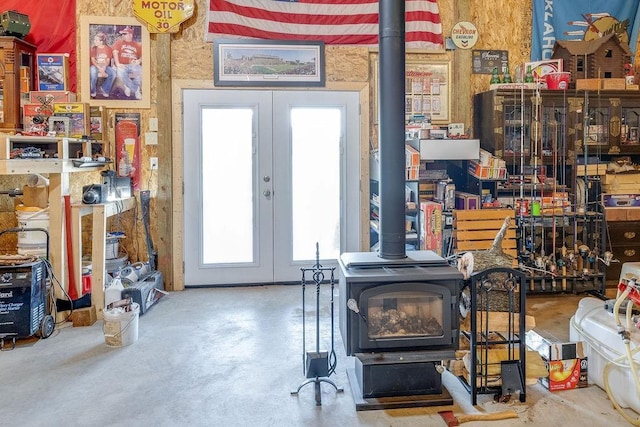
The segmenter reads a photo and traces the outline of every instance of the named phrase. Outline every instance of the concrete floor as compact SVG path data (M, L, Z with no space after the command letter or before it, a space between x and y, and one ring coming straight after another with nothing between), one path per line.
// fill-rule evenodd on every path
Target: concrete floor
M481 395L475 408L466 390L452 374L445 372L443 382L454 398L454 405L412 409L356 411L346 372L354 360L345 356L339 333L334 336L338 367L331 379L345 390L337 394L330 385L321 385L322 406L315 406L314 385L303 387L298 396L290 395L305 378L303 368L301 291L299 286L275 286L204 289L192 289L167 295L139 319L139 339L129 347L106 347L101 320L90 327L58 327L52 336L45 340L21 339L14 350L0 352L0 382L2 391L0 425L15 426L398 426L446 426L437 411L451 410L456 413L491 412L510 409L519 413L519 420L470 422L463 425L530 426L561 425L565 427L589 425L602 426L629 425L610 404L604 391L596 386L551 394L539 385L527 386L527 402L493 403L491 395ZM538 330L549 331L561 339L568 339L568 321L582 295L529 296L527 312L536 316ZM331 349L328 286L322 285L321 349ZM315 348L313 306L307 305L307 351ZM307 304L316 295L307 289Z

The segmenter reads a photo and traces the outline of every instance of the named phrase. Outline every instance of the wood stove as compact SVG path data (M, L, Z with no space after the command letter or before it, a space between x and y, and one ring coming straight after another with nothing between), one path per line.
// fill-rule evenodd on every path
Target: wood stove
M458 297L463 275L432 251L406 252L404 187L405 181L405 2L396 0L379 0L379 174L380 216L379 253L367 252L341 254L340 263L340 328L347 355L355 357L355 368L347 370L357 410L453 404L451 397L441 383L441 361L454 358L458 343Z
M375 252L344 253L339 260L339 327L347 355L356 357L354 371L348 371L357 409L370 409L451 404L452 400L442 385L439 365L441 361L455 358L459 343L458 297L463 275L432 251L411 251L404 259L392 260L380 258ZM392 397L392 402L383 400Z

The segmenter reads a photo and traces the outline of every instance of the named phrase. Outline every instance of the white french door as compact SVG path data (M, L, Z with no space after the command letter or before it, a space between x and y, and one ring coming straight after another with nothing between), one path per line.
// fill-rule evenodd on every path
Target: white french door
M317 243L322 266L333 266L341 252L359 250L359 96L358 92L300 91L268 91L185 89L183 93L184 177L184 251L186 286L295 282L301 279L301 267L311 267L315 261Z

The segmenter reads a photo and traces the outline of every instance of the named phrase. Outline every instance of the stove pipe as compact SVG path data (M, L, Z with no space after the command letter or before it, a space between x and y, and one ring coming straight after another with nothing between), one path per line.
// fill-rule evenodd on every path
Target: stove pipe
M380 217L379 254L380 258L397 259L406 258L405 209L405 29L404 25L405 15L405 2L396 0L379 0L379 7L379 116L379 188L380 202L379 213Z

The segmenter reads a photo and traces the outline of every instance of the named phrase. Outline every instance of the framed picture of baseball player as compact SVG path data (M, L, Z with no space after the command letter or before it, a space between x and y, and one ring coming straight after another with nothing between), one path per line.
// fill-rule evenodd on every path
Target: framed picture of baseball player
M81 16L80 53L80 90L82 101L88 100L91 105L102 106L109 108L150 108L150 46L148 29L134 18L90 16Z

